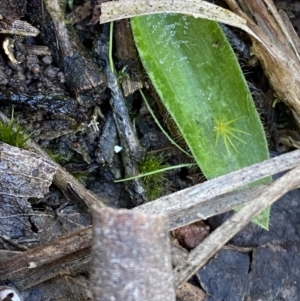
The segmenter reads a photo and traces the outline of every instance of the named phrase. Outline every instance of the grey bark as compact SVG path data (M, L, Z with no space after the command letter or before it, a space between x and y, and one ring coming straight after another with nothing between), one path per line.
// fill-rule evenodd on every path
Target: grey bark
M93 221L93 236L92 257L90 278L91 282L91 289L94 301L104 301L108 300L121 301L137 301L141 300L146 301L168 301L175 300L175 290L171 263L170 248L167 237L167 226L164 218L157 216L147 216L139 212L135 212L127 210L117 210L108 208L100 210L95 209Z

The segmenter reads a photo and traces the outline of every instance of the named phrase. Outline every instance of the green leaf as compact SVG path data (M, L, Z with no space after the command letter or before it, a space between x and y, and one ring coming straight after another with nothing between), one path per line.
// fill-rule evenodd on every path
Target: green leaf
M134 37L143 65L166 108L176 123L197 163L206 177L210 179L217 177L267 159L269 155L265 136L262 125L256 110L248 87L234 53L219 25L215 22L182 15L170 14L160 14L131 18L131 24ZM269 208L259 218L259 223L263 228L268 228Z

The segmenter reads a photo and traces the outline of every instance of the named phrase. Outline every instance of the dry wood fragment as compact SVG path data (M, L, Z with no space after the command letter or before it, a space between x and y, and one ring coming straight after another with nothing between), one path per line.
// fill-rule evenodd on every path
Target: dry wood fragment
M39 30L28 23L29 22L18 20L23 17L26 5L26 0L19 0L18 2L11 0L1 0L0 5L0 33L7 34L11 34L27 36L38 36Z
M167 215L171 221L174 215L174 220L179 217L182 210L188 210L197 206L199 206L197 215L199 219L205 219L213 215L223 212L221 201L214 204L212 208L206 201L218 197L218 198L227 193L243 187L248 184L272 175L298 166L300 161L300 149L292 152L267 160L217 178L205 182L163 197L151 202L135 208L132 210L140 210L147 214L160 214ZM258 188L256 187L248 191L260 190L264 188ZM173 222L172 228L177 226L175 222ZM230 206L226 202L225 206ZM202 203L204 209L202 212ZM232 195L236 195L237 191Z
M77 267L78 268L83 266L90 261L90 252L92 232L90 227L83 229L73 233L72 233L49 244L43 245L4 260L0 261L0 280L10 279L20 290L26 289L59 275L69 273Z
M29 22L19 20L15 20L12 24L6 27L4 27L0 28L0 33L7 34L12 34L26 36L36 36L39 34L39 30L28 23Z
M72 22L72 25L74 25L85 20L86 19L90 16L91 16L93 12L92 1L86 1L81 5L75 8L71 13L67 14L66 18Z
M120 79L122 87L124 93L125 98L139 89L143 88L143 83L141 79L142 69L139 61L132 34L130 26L128 20L121 20L115 23L115 28L116 52L115 54L119 62L125 70L125 74L128 70L129 73L127 77Z
M25 50L26 48L27 53L30 53L38 55L51 55L51 51L50 51L49 47L41 45L24 45Z
M93 300L109 300L122 301L139 300L148 301L175 300L175 290L174 286L169 246L166 228L166 222L165 218L158 216L147 216L141 213L123 209L116 210L116 209L107 208L102 210L95 209L93 216L93 234L92 257L90 277Z
M67 197L71 202L74 198L79 200L89 208L93 205L96 205L101 207L105 207L104 202L95 194L92 191L88 190L78 181L70 174L57 163L56 162L57 170L53 180L54 183ZM25 144L26 149L33 150L38 154L47 158L52 159L45 151L43 151L34 141L30 140ZM71 192L69 188L71 183L72 190ZM71 193L75 191L75 195Z
M120 141L123 148L121 154L125 172L125 177L130 177L139 173L138 168L138 163L144 155L144 150L140 145L129 117L124 98L115 73L108 66L105 68L108 86L110 88L111 92L110 104L113 111L115 121L119 134ZM141 179L137 178L127 183L128 190L130 194L133 205L137 206L146 202L147 198Z
M115 3L105 2L100 5L101 9L100 23L104 23L138 16L161 13L176 13L190 15L196 17L212 19L226 24L238 27L242 24L246 25L246 20L225 9L205 1L185 0L186 1L176 0L171 1L167 0L160 1L156 0L127 0L125 1L113 1Z
M64 69L66 81L70 89L76 96L77 101L82 105L87 107L91 106L90 100L87 101L85 95L81 95L81 92L92 90L98 88L100 93L105 87L105 79L100 69L88 55L84 52L77 36L69 29L64 21L64 14L60 7L59 1L55 0L44 0L45 7L52 19L55 30L57 41L57 47L60 54L59 58L60 62Z
M16 59L13 52L14 44L14 40L8 37L6 37L3 42L2 46L5 53L8 57L10 61L14 64L19 64L20 62L16 60Z
M254 22L251 26L257 35L264 38L264 43L250 36L253 43L253 53L258 57L271 84L279 99L287 103L300 116L300 102L299 98L300 86L300 62L299 45L300 41L298 36L295 32L286 14L282 11L278 12L272 0L253 0L249 1L239 0L226 0L226 2L232 10L240 16L243 16L250 25L252 18L255 20L256 24ZM247 14L240 8L242 7L249 13Z
M179 265L180 263L186 259L188 255L188 251L179 245L172 242L171 243L171 255L172 265L175 266Z
M92 230L90 226L60 238L48 244L40 246L25 252L18 252L16 255L10 254L0 261L0 280L10 279L21 291L32 287L55 277L68 274L75 275L81 272L88 272L90 267L92 239ZM189 253L176 245L171 244L172 265L177 265L185 259ZM38 262L36 266L34 264Z

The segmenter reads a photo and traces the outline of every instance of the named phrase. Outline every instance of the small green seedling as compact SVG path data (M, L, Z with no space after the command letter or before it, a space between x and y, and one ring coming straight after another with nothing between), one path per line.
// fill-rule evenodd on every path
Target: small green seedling
M77 173L72 173L73 176L81 183L85 186L86 186L88 180L92 178L87 172L75 172Z
M118 76L117 76L119 83L122 83L124 80L129 79L129 75L127 71L128 66L127 65L123 67L122 70L118 71Z
M235 127L233 125L235 122L243 118L246 118L243 116L241 117L230 120L226 120L226 118L218 118L220 119L215 118L215 126L213 130L216 132L216 141L215 146L217 146L220 137L222 138L223 142L225 145L228 155L231 156L230 151L230 145L236 152L238 151L233 141L233 138L236 139L245 144L247 144L246 142L237 136L237 134L239 134L250 135L250 134Z
M0 140L5 143L21 148L23 148L24 144L29 140L33 133L33 131L31 134L27 135L25 132L20 125L18 120L14 118L14 110L12 110L12 113L11 118L9 123L0 122Z
M51 149L47 149L46 151L49 156L55 161L61 164L62 164L69 161L70 160L63 155Z

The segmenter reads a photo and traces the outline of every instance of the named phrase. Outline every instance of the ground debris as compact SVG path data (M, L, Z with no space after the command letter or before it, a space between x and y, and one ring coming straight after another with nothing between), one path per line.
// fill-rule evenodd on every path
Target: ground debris
M26 4L26 0L2 0L0 4L0 33L13 34L28 36L36 36L39 32L39 30L28 23L29 22L18 20L25 15L24 14Z

